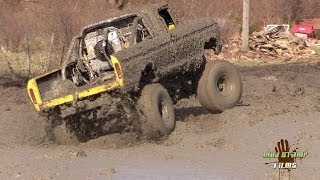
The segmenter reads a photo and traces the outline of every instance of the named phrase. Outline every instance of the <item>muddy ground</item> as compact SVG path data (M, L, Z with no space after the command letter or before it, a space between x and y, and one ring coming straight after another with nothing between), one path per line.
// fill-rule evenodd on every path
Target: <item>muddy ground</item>
M117 134L106 136L75 146L60 146L53 144L46 144L45 123L40 119L30 103L26 93L24 82L12 84L2 78L0 83L0 179L11 179L15 178L26 179L185 179L271 179L275 178L278 171L273 169L273 164L265 164L277 161L277 159L262 159L262 152L269 150L273 151L279 140L283 138L288 140L292 149L297 148L308 151L308 155L304 160L297 159L298 167L290 172L290 179L320 179L320 62L290 64L240 68L243 81L243 96L240 104L236 108L226 111L221 114L210 114L199 105L195 98L181 100L176 106L176 112L178 119L176 130L163 142L154 143L139 141L134 134ZM288 171L284 169L282 179L288 179Z

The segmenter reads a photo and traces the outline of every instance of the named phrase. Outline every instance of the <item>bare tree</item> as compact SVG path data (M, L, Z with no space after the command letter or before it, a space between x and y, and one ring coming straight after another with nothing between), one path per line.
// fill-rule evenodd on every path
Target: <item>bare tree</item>
M302 0L291 0L291 17L288 19L291 21L295 21L293 22L299 23L301 21L302 17Z
M107 0L114 8L121 9L122 8L124 4L124 0Z
M27 34L25 40L26 41L25 44L26 42L25 47L25 51L27 63L27 76L29 77L31 74L31 57L30 48L29 41L29 37Z
M48 57L46 62L45 71L48 71L50 69L51 63L52 54L54 43L55 35L53 32L51 37L50 44L50 45L48 53Z
M250 0L243 0L243 18L242 35L242 50L246 51L249 50L249 14Z

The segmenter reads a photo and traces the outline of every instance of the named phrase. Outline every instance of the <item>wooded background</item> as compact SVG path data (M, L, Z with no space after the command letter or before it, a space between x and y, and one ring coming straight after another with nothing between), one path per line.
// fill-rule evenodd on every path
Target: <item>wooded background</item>
M34 55L39 53L46 57L50 48L50 40L54 33L54 41L52 50L56 56L54 58L66 51L71 39L75 34L79 33L82 27L88 24L111 17L128 9L135 8L145 4L158 2L167 3L176 13L181 19L185 20L203 17L211 17L219 23L222 29L223 40L227 44L229 37L241 32L242 12L242 0L138 0L41 0L0 0L0 45L8 52L20 52L26 50L26 40L28 43L28 47ZM250 32L258 30L264 25L277 23L292 24L306 18L311 18L320 17L320 0L251 0L250 15Z

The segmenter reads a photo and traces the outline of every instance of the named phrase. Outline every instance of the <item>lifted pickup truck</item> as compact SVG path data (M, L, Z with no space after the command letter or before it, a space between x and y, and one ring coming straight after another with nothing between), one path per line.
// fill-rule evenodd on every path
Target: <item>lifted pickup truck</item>
M69 48L68 53L61 68L29 80L27 89L32 102L36 110L49 117L56 141L58 141L56 131L64 131L74 135L79 141L86 141L109 133L135 131L146 137L156 139L166 137L174 130L175 126L174 104L179 100L196 94L199 101L209 112L216 113L235 106L241 97L242 89L241 79L238 71L231 63L224 61L207 61L204 56L204 49L212 49L218 54L221 48L219 28L217 24L206 18L184 22L180 22L167 5L153 4L145 7L138 11L134 11L115 18L106 20L83 28L80 34L74 38Z

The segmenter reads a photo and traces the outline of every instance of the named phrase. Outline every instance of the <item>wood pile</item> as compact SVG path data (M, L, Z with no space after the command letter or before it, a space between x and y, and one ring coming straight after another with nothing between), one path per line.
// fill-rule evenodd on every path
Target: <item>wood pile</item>
M249 44L251 50L270 56L277 57L290 57L302 55L313 55L315 52L307 47L306 42L306 41L300 38L295 37L289 32L279 26L279 27L273 29L268 31L264 30L259 32L254 32L250 38Z

